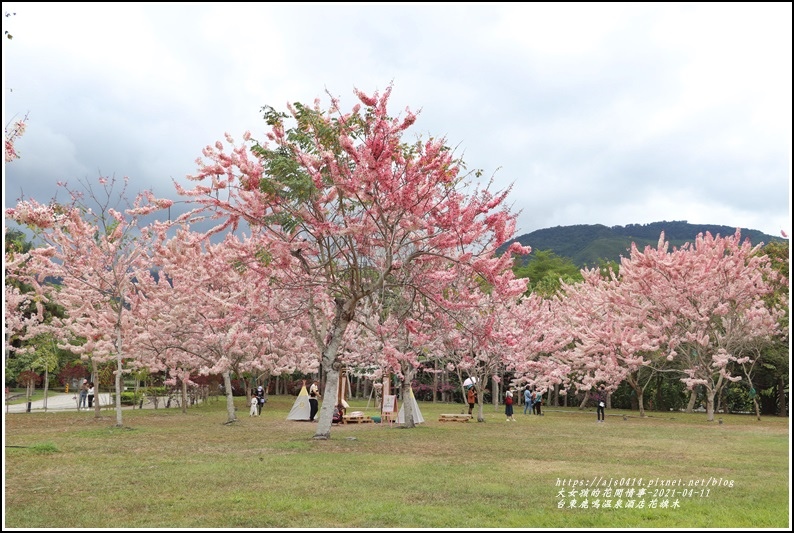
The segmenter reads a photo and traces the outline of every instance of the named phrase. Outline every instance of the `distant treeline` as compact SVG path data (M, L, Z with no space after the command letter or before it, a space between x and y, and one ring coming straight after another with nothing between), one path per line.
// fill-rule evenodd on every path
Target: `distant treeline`
M499 250L503 251L514 241L530 246L535 250L549 250L558 256L567 258L580 267L593 267L602 262L611 261L619 262L621 256L629 256L632 241L642 250L648 245L655 247L662 231L671 247L679 247L687 242L693 242L698 234L708 232L714 235L728 236L735 233L736 227L718 225L690 224L685 221L662 221L646 224L630 224L625 226L583 225L561 226L542 229L520 236L507 243ZM741 228L742 239L749 238L753 245L763 242L765 244L785 239L765 234L757 230ZM532 253L524 259L531 262Z

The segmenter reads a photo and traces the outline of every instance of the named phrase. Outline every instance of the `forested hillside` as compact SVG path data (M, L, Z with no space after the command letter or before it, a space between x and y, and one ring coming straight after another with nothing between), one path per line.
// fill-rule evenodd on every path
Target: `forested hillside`
M717 225L690 224L685 221L662 221L646 224L630 224L625 226L583 225L561 226L537 230L520 236L504 245L502 251L514 241L530 246L535 250L549 250L559 256L568 258L580 267L592 267L603 261L619 261L621 256L628 256L632 241L642 250L646 245L656 246L662 230L671 246L679 247L685 243L694 241L698 234L708 232L714 235L733 235L736 228L727 226ZM784 240L781 238L765 234L759 231L741 228L742 239L749 238L752 244L765 243ZM532 261L532 253L526 259Z

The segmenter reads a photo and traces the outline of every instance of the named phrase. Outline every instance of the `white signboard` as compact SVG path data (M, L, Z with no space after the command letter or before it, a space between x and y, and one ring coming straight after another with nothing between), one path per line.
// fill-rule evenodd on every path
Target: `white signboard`
M387 395L383 397L383 403L382 412L386 413L397 412L396 405L396 395Z

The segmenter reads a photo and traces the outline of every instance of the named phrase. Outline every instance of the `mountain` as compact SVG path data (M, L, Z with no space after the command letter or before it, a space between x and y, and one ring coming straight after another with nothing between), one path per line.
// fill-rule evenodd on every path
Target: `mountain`
M648 245L656 247L661 233L664 232L666 241L670 242L670 247L680 248L685 242L693 242L698 234L709 232L713 235L727 236L735 233L736 227L716 225L690 224L685 221L662 221L646 224L632 224L625 226L584 225L562 226L537 230L520 236L506 243L499 250L500 254L514 241L531 246L533 250L550 250L557 256L568 258L581 268L597 266L602 260L619 262L621 256L629 257L632 241L641 251ZM765 234L757 230L741 228L741 240L749 238L752 244L776 242L785 239ZM532 253L525 260L532 261Z

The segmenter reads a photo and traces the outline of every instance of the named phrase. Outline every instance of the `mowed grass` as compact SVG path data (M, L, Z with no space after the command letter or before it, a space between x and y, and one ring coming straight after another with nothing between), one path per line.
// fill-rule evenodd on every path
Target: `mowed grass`
M706 422L704 414L654 413L641 420L636 413L608 410L607 422L598 425L594 412L548 407L542 417L526 415L516 406L516 422L506 422L501 407L484 406L485 423L438 423L439 413L460 413L463 405L419 403L425 422L410 430L378 424L333 426L330 441L313 441L316 424L285 420L295 398L271 396L260 418L250 418L243 398L237 399L239 421L227 425L223 400L188 409L124 410L124 428L115 428L115 412L105 410L101 419L91 413L61 412L13 414L5 415L5 528L621 528L790 528L789 418L722 415L724 424ZM350 409L377 414L366 402L353 400ZM612 494L603 491L611 481Z

